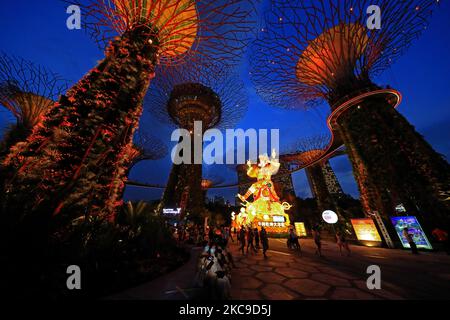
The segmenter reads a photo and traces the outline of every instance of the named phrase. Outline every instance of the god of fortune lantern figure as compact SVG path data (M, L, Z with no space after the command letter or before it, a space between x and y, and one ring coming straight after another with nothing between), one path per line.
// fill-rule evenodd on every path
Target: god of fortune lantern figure
M238 198L244 203L245 210L248 214L248 223L254 227L266 227L267 231L271 233L280 233L287 232L290 224L289 216L284 212L292 207L288 202L281 203L279 198L275 190L271 177L278 172L280 165L274 150L272 156L262 155L259 156L259 164L254 164L249 160L247 163L248 167L247 174L249 177L258 179L251 186L244 196L237 194ZM253 195L253 203L247 200Z

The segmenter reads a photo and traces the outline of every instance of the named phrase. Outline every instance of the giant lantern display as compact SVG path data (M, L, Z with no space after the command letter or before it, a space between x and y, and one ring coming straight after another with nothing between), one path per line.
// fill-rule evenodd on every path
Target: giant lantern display
M442 223L447 219L450 208L447 200L450 194L450 168L448 162L430 146L401 113L396 110L402 99L400 92L389 87L383 87L375 83L375 77L390 66L426 28L434 7L439 0L377 1L381 14L381 28L372 28L373 20L366 10L374 4L371 0L273 0L264 25L253 47L251 77L259 94L271 105L286 108L310 109L325 101L329 104L331 113L327 122L332 134L330 142L322 156L317 155L317 162L344 144L350 160L366 214L377 213L385 217L393 214L397 205L402 202L412 213L428 212L426 220L430 225Z
M288 232L290 225L290 220L288 215L285 211L290 209L291 205L286 202L281 203L279 198L275 190L271 177L277 173L281 166L274 151L271 157L264 155L259 155L259 164L253 164L250 160L246 163L248 167L247 174L249 177L258 179L251 186L245 195L237 194L238 198L243 202L243 207L235 220L235 224L239 226L242 225L255 228L260 228L264 226L268 233L284 233ZM251 195L253 199L249 201Z

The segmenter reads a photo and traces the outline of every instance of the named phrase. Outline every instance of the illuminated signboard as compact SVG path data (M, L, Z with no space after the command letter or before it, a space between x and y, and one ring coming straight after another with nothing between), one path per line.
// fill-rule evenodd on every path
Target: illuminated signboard
M181 208L174 209L172 208L164 208L163 210L163 214L168 215L179 215L181 212Z
M297 222L293 225L295 225L296 234L300 237L306 237L307 235L306 229L304 223L302 222Z
M329 224L336 224L338 221L338 217L336 213L330 210L327 210L323 212L322 215L323 220Z
M406 216L402 217L391 217L392 224L393 224L398 235L404 248L411 248L406 238L404 237L403 232L404 228L408 228L408 233L411 234L415 243L418 248L432 249L432 247L428 240L419 223L416 218L417 217L411 216Z
M382 241L374 222L371 218L365 218L361 219L351 219L351 222L358 240L363 241L373 241L380 242Z
M285 221L285 218L282 216L273 216L273 222L282 223L286 222Z

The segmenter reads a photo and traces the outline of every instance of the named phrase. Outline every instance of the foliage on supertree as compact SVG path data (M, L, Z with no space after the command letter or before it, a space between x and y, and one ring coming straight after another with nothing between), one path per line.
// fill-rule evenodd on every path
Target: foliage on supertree
M16 119L16 124L9 129L2 143L2 152L7 150L14 144L19 141L23 141L30 134L33 127L41 121L43 115L67 88L67 83L58 75L41 66L20 58L1 53L0 56L0 104L10 112Z
M374 2L369 0L296 0L292 1L282 0L272 0L273 4L266 16L266 25L262 28L258 39L253 48L251 77L255 84L258 92L270 104L285 108L293 108L313 106L322 99L332 102L371 84L371 79L393 64L394 62L427 27L434 5L439 1L433 0L421 0L403 1L387 0L377 2L381 10L381 29L370 30L367 26L369 15L365 12Z
M218 1L168 0L148 1L144 0L132 1L119 0L113 1L94 0L86 1L85 16L89 26L103 31L108 29L116 31L119 36L112 39L106 50L106 57L52 106L45 116L43 122L36 127L28 140L15 146L4 163L10 178L6 187L8 211L19 210L25 214L32 212L43 212L47 215L62 216L65 210L68 217L86 213L113 218L117 208L122 204L120 197L124 182L132 139L142 113L142 102L151 80L155 75L156 65L179 64L202 57L210 61L219 60L225 64L232 64L245 46L246 36L252 25L248 19L252 13L252 3L246 0Z

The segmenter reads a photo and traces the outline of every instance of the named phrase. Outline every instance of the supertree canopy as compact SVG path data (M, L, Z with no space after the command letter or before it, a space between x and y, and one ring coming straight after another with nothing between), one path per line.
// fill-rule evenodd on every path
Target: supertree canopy
M159 63L166 65L179 65L181 61L190 61L205 57L221 58L229 63L240 59L242 51L246 44L251 26L254 22L250 20L254 13L253 1L243 0L217 1L187 0L91 0L87 4L81 3L87 13L88 19L85 24L95 38L101 43L109 40L115 33L124 34L129 30L140 29L149 44L153 47Z
M131 154L130 159L131 159L130 170L138 163L142 161L153 160L158 160L164 158L168 153L168 147L158 138L141 130L137 130L134 138L133 145L130 151Z
M331 210L338 212L338 207L336 204L336 199L343 195L343 191L331 166L328 158L324 158L330 139L329 135L320 135L299 140L291 147L291 151L280 156L280 160L302 167L306 167L306 173L313 197L316 199L318 208L322 212L326 210Z
M155 75L155 65L175 65L197 61L200 56L210 62L218 60L227 65L235 63L246 43L246 36L251 27L252 2L244 0L221 1L183 0L130 1L120 0L113 1L93 0L84 2L85 18L88 27L104 39L113 32L119 35L111 40L106 50L106 57L52 106L26 142L17 144L6 158L4 165L9 177L6 189L8 200L5 206L7 211L34 212L70 219L86 212L92 215L111 217L122 203L120 195L125 182L116 177L123 177L129 160L127 156L142 112L142 102L151 80Z
M5 134L0 151L2 155L9 150L10 147L19 141L25 140L30 133L33 127L41 121L43 115L67 88L66 82L60 78L57 74L53 73L45 68L23 59L15 57L9 56L4 53L0 55L0 104L10 112L16 119L16 123Z
M202 135L207 129L216 128L226 128L231 127L242 117L246 110L248 102L248 98L242 81L227 68L220 64L206 66L205 63L187 65L171 69L167 77L162 77L153 82L147 97L150 111L159 119L177 127L189 130L190 134L192 150L194 150L195 135ZM176 206L182 208L183 212L198 214L202 212L204 205L202 189L202 164L195 164L194 152L191 152L191 163L174 164L160 204L161 211L165 206ZM202 132L193 131L195 121L200 121L202 125Z
M292 1L274 0L271 9L266 18L266 23L253 47L251 76L260 95L272 105L287 108L309 108L323 100L329 103L332 111L328 123L334 139L343 142L350 158L366 212L371 213L376 211L386 216L395 213L395 206L401 203L406 206L411 214L417 214L431 223L447 219L449 210L447 200L449 192L449 165L423 138L395 108L401 103L401 94L395 90L378 86L374 82L374 77L391 65L427 27L436 0L388 1L377 1L381 14L381 28L377 28L377 22L371 19L366 10L374 3L364 0L296 0Z

